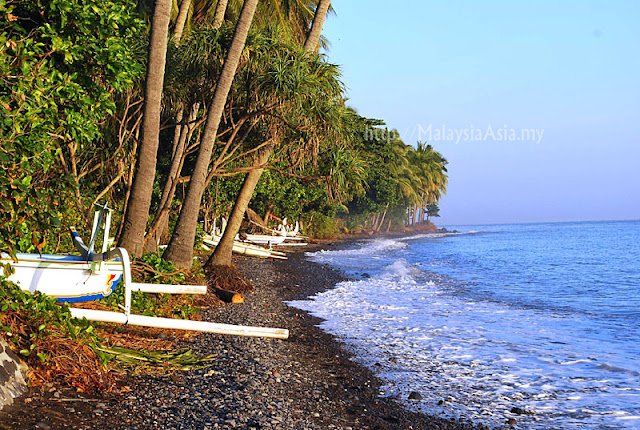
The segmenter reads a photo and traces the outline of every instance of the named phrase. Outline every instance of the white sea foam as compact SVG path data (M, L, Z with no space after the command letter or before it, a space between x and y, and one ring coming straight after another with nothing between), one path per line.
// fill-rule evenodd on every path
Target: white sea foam
M476 234L485 233L485 231L477 230L462 231L464 232L457 231L441 232L427 233L423 233L405 237L400 240L407 241L411 241L416 240L437 238L457 236L468 235L472 235Z
M467 303L444 295L442 290L432 283L417 283L412 275L413 268L404 261L397 261L371 279L343 282L334 289L320 294L307 301L297 301L290 304L326 319L322 326L326 330L337 335L353 348L362 362L371 365L378 363L375 367L388 382L382 389L387 395L405 398L410 391L417 390L429 393L431 401L451 395L456 399L444 409L452 417L461 415L491 424L498 424L514 405L538 414L518 418L529 428L549 428L554 418L540 419L547 410L559 411L555 418L562 420L563 401L587 406L598 404L598 393L610 390L612 384L598 381L591 373L599 367L586 358L568 360L556 357L538 357L544 353L537 345L561 335L547 328L545 335L537 335L527 343L511 332L522 332L536 323L527 310L504 311L503 321L489 322L499 311L492 303L476 303L470 310ZM432 402L423 402L421 409L427 412L438 413ZM588 407L577 407L575 415L593 415ZM495 421L482 413L487 407L495 412ZM566 370L578 366L587 366L576 374ZM625 384L626 380L617 380L613 385ZM394 292L399 289L405 289L400 297ZM535 362L545 362L545 367L536 366ZM433 298L438 301L425 307ZM505 326L511 327L510 332L503 330ZM575 428L565 423L563 428ZM562 393L574 393L568 397Z
M333 264L352 273L368 272L369 277L342 282L332 289L306 300L289 303L324 319L322 328L343 340L363 364L370 365L386 381L382 389L384 395L406 399L411 390L426 394L424 401L407 403L407 407L452 417L462 416L493 426L502 425L515 406L533 413L517 416L518 423L524 428L537 429L559 428L568 429L599 428L640 429L640 379L635 355L627 353L605 339L592 343L588 339L593 329L588 318L574 315L570 318L559 312L546 312L532 308L507 306L497 301L473 299L457 293L457 289L441 277L427 273L407 258L408 247L420 242L412 239L367 241L361 248L309 254L313 261ZM438 406L437 402L444 399L445 404Z
M327 260L333 261L347 257L356 258L361 260L363 256L370 255L375 255L387 251L391 251L404 248L408 245L405 242L393 239L376 239L367 242L365 246L356 248L340 250L322 250L314 252L308 252L304 254L309 257L314 261L323 262Z

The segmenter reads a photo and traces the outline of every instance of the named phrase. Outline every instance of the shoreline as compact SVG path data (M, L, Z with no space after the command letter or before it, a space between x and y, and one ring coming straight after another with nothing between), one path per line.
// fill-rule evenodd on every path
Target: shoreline
M121 384L131 388L125 395L101 394L90 396L67 389L51 387L30 391L0 413L0 429L53 428L133 428L168 428L341 429L423 429L460 430L487 428L468 422L457 422L410 411L394 399L379 397L380 381L370 369L356 363L340 341L317 327L323 321L282 302L300 300L333 287L347 278L334 269L306 260L303 252L340 247L359 239L313 245L303 251L289 253L289 260L278 261L234 256L235 265L256 285L244 304L228 305L202 311L203 319L224 323L257 325L288 328L292 334L287 341L202 334L180 342L201 355L217 354L218 360L211 367L166 375L127 376ZM429 393L421 393L426 401L438 401L429 397Z

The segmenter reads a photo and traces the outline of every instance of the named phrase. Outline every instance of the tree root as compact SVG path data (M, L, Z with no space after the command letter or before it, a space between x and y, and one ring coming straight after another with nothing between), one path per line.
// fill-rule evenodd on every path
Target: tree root
M231 265L229 266L211 266L206 272L207 283L211 290L218 289L240 293L245 293L253 290L253 285L235 266Z

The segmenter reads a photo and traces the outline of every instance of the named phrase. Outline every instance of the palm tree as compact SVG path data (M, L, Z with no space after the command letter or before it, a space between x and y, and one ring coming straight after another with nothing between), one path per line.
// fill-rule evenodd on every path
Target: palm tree
M192 17L193 23L197 25L205 23L210 24L217 23L215 28L219 28L224 22L224 18L227 11L228 0L193 0L193 13ZM237 9L240 10L242 6L242 0L231 0L234 6L238 5Z
M174 233L162 258L172 261L179 267L191 267L197 222L202 197L206 184L206 179L210 160L226 100L232 85L233 81L258 2L258 0L245 0L236 27L231 46L228 52L214 93L196 162Z
M207 263L207 267L217 266L220 267L231 266L231 259L233 242L239 230L244 213L248 206L249 201L262 172L261 168L249 173L246 178L235 205L228 225L217 247L209 261ZM307 38L304 48L306 52L314 52L318 43L324 21L330 2L326 0L320 0L309 35ZM269 148L264 148L259 158L259 166L262 166L269 158L274 146L269 145ZM289 76L287 79L281 81L289 83L293 80ZM294 80L298 76L293 76Z
M414 222L418 213L422 212L422 217L418 222L422 222L426 208L430 204L438 202L442 194L446 192L447 181L446 168L447 161L441 154L434 150L432 146L418 141L416 149L411 152L412 164L416 167L415 174L418 184L417 191L419 195L419 200L414 209Z
M306 40L308 31L314 16L316 0L263 0L258 6L254 20L254 25L258 28L263 28L275 25L279 26L301 43ZM199 23L221 22L225 14L220 15L218 6L224 3L226 10L226 19L233 21L237 20L242 4L240 0L194 0L194 22Z
M330 4L330 0L319 0L317 6L312 24L304 47L305 51L309 52L313 52L317 49L319 42L325 18L329 9Z
M348 143L336 143L325 149L324 158L321 162L324 171L321 172L325 180L327 186L328 200L331 203L335 202L342 203L351 199L355 195L360 195L364 192L366 183L365 176L366 163L362 154L359 150L352 148Z
M154 10L150 38L148 66L145 88L144 114L142 128L142 140L139 150L137 169L124 221L123 231L120 240L120 246L127 248L133 255L142 255L143 249L144 233L149 212L156 167L156 156L159 143L160 117L167 46L167 40L172 0L158 0Z
M228 0L218 0L215 11L212 26L216 29L220 28L224 21L225 14L227 9Z
M232 265L231 258L235 237L239 230L250 200L253 195L256 186L264 170L264 166L268 161L275 146L274 144L269 144L261 149L252 165L253 168L247 174L244 180L235 202L225 231L213 254L206 264L207 267L216 266L221 266L228 267Z
M259 123L262 129L268 133L265 147L246 178L222 238L206 267L224 273L231 264L231 248L252 194L271 153L278 147L278 157L282 162L286 159L292 164L297 164L297 154L312 158L317 154L319 145L323 141L337 141L339 129L337 118L344 109L341 104L343 87L340 81L337 67L324 61L322 57L315 55L309 55L298 48L292 49L275 43L264 47L254 64L261 65L262 70L250 78L254 86L251 93L256 104L256 110L265 112Z
M178 15L176 19L176 23L172 37L175 43L179 44L184 30L191 7L191 0L182 0L180 6Z
M187 155L184 151L188 146L185 141L195 130L193 125L200 105L198 101L188 100L187 91L182 91L183 96L174 96L171 101L167 100L167 108L173 103L176 123L170 171L165 182L160 202L149 231L153 233L145 236L145 251L155 251L157 242L168 235L168 225L169 209L171 205L180 171ZM172 38L176 47L173 52L189 50L211 51L197 44L202 42L202 37L190 38L183 43L183 32L188 19L194 23L202 23L213 22L207 28L219 29L223 23L226 11L229 19L237 18L242 2L238 0L182 0ZM290 38L303 40L313 17L312 6L314 0L263 0L258 6L253 23L266 30L275 24ZM178 85L185 88L184 82L202 82L201 74L187 68L182 75L189 76ZM203 88L196 90L192 84L185 86L195 94L203 94ZM189 32L203 32L196 24L196 29ZM199 60L203 63L211 64L213 62ZM223 58L215 57L221 63ZM189 65L194 62L186 60ZM204 42L212 44L211 40ZM197 46L191 46L195 41Z
M187 144L195 128L194 124L200 107L200 102L193 101L187 111L186 125L182 124L185 107L182 101L178 101L175 111L175 125L172 155L170 169L164 185L162 194L157 211L151 224L149 231L144 240L144 250L151 252L157 250L157 244L167 236L169 225L169 209L173 200L177 184L177 180L185 161ZM176 46L180 45L187 18L191 9L192 0L182 0L172 38ZM219 29L224 21L228 0L217 0L213 20L212 29ZM196 4L199 14L205 13L206 7L213 9L211 3ZM194 80L193 75L188 78Z

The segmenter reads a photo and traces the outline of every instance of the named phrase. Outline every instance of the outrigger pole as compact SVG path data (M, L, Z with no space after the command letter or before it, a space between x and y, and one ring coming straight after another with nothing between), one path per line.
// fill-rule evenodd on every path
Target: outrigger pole
M92 321L109 322L132 325L168 329L185 330L224 334L254 337L263 337L284 339L288 339L289 333L287 329L258 327L236 325L197 321L155 317L106 311L94 310L75 308L69 308L73 317L80 318L85 318Z
M70 228L74 244L88 263L100 263L119 259L122 265L125 291L125 306L118 305L123 309L123 313L117 312L83 309L70 307L70 312L74 318L85 318L91 321L108 322L158 328L184 330L254 337L262 337L287 339L289 335L288 329L246 326L167 318L145 316L131 313L131 301L132 291L143 291L149 293L206 294L207 286L153 284L137 283L132 282L130 257L125 248L108 249L108 240L111 211L105 203L100 212L96 211L90 247L86 246L74 228ZM97 254L92 252L105 210L106 214L103 247L103 253Z

